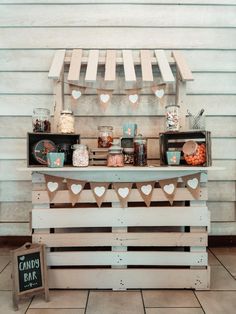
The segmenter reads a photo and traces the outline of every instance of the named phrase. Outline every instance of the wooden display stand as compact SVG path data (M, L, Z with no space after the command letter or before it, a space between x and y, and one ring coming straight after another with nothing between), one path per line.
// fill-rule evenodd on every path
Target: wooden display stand
M209 212L206 205L207 197L207 190L206 185L208 168L194 167L190 168L178 167L126 167L118 169L91 166L87 168L76 168L47 169L31 168L33 184L32 200L33 204L32 217L33 243L44 243L48 249L47 254L47 263L52 267L49 271L49 288L73 289L77 288L82 289L94 288L122 290L131 288L174 288L209 289L210 271L208 264L206 248L210 221ZM132 188L126 208L122 208L114 189L108 189L102 208L97 208L91 189L82 190L79 200L75 208L71 207L68 189L58 191L51 203L49 199L43 174L52 175L95 182L139 182L178 177L201 172L201 177L200 199L195 200L187 188L179 181L175 198L176 203L172 206L167 203L165 195L160 187L155 187L152 197L152 202L150 207L143 206L142 199L136 188Z

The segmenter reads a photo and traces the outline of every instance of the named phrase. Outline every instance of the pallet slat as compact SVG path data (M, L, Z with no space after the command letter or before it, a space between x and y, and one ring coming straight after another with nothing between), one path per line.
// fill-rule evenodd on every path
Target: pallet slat
M207 266L207 253L201 252L133 252L124 252L120 251L110 252L70 252L52 252L47 254L47 262L48 266L77 266L114 265L118 266L127 265L150 265L181 266Z
M79 81L80 73L82 58L82 49L75 49L72 51L72 55L71 58L69 71L68 76L68 81L73 82L77 82Z
M104 80L107 81L115 81L116 77L116 50L107 50L106 54L105 69L105 75Z
M142 287L144 289L150 288L157 289L159 288L164 289L168 288L173 289L181 288L182 289L205 289L209 288L209 279L210 267L203 269L178 269L178 271L175 269L102 269L57 269L49 269L48 273L49 277L49 288L70 289L85 289L94 288L107 289L111 288L116 289L138 288Z
M124 50L122 51L123 55L123 61L124 65L125 79L127 81L136 81L136 77L134 65L133 60L132 51L130 50Z
M142 80L145 81L153 81L152 63L151 51L149 50L141 50L140 53L141 62L142 76Z
M96 81L97 77L97 71L99 55L99 50L90 50L88 59L87 68L86 70L85 81Z
M32 214L32 228L40 228L93 227L115 227L138 226L208 226L208 212L207 207L200 207L152 207L148 208L144 207L126 208L75 208L43 209L33 209Z
M161 74L163 81L168 83L169 82L174 82L175 80L174 76L173 75L167 58L164 51L162 50L155 50L155 54L158 64Z
M192 73L185 59L181 53L182 52L177 51L173 51L172 54L172 55L175 60L180 74L183 81L194 81Z
M41 233L33 234L33 243L44 243L48 247L81 247L86 246L90 247L97 246L174 246L196 246L203 247L207 246L207 239L208 235L207 232L196 233L174 232L159 232L137 233L139 232L131 233L109 233L111 232L104 233L100 233L93 232L89 233L71 233L45 234Z
M64 62L66 50L57 50L55 54L49 71L48 78L53 79L57 79L57 81L60 77L62 70L64 66Z
M34 204L50 203L47 191L32 191L32 200ZM61 190L63 191L58 191L51 203L71 203L69 192L68 190ZM178 188L176 192L175 199L176 201L189 200L194 200L192 194L185 188ZM95 203L94 197L91 190L83 190L80 195L79 203L83 203L88 202ZM163 191L159 188L153 190L152 201L165 201L167 200ZM104 198L104 202L110 202L119 201L115 191L113 190L108 190ZM144 202L140 195L138 191L133 189L130 194L128 201L131 202ZM204 188L200 188L200 200L207 200L207 189L203 187Z

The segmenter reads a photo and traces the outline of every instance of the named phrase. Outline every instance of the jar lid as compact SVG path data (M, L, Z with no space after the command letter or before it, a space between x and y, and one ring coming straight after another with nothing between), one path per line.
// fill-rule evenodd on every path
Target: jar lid
M83 144L75 144L71 146L73 150L74 149L87 149L87 145Z
M112 132L113 128L112 126L98 126L98 129L99 131L104 129L109 130L111 130Z
M70 110L66 109L68 110L63 110L62 109L61 114L73 114L72 110Z
M134 148L125 148L123 149L124 153L134 153Z
M109 153L114 153L112 154L118 153L122 153L123 149L118 143L119 142L114 142L113 140L112 145L108 150Z
M146 138L144 138L142 134L138 134L134 139L134 142L141 144L147 143L146 142Z
M165 108L174 107L180 108L180 106L176 104L169 104L165 106Z
M191 155L195 154L196 151L198 146L197 142L196 142L192 140L188 141L184 144L182 149L185 155Z

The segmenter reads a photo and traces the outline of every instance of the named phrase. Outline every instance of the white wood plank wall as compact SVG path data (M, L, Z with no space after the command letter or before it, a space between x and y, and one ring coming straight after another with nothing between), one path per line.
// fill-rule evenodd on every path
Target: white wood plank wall
M31 114L34 107L52 108L52 82L47 77L49 67L56 49L73 48L98 49L108 48L121 49L140 49L144 48L163 49L169 54L173 48L182 51L190 64L195 80L187 85L187 106L195 113L204 106L207 114L207 128L213 132L213 165L225 166L225 171L210 173L209 192L209 205L212 215L212 235L236 235L235 199L236 157L236 0L190 0L186 1L172 0L95 0L91 1L69 0L0 0L0 164L0 235L29 235L28 218L28 211L31 206L31 183L29 173L18 173L15 169L24 165L26 156L26 132L31 130ZM157 137L159 131L163 130L164 108L158 104L154 96L144 93L141 97L141 103L136 111L131 111L125 96L113 96L112 103L105 113L98 107L96 95L92 94L84 96L76 110L77 130L84 137L89 137L89 143L94 143L96 135L96 126L102 124L114 124L115 134L120 136L122 123L126 121L137 122L143 134L153 138L150 142L153 149L149 149L149 157L157 159L159 154ZM165 102L172 101L174 90L169 89ZM118 81L124 81L123 74L118 74ZM137 80L141 76L137 71ZM70 101L67 94L66 102Z

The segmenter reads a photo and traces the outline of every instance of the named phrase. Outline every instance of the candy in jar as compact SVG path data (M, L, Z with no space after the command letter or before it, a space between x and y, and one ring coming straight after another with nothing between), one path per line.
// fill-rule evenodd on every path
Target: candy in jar
M139 135L135 137L134 142L134 165L137 166L146 166L147 164L147 140L141 136L143 135L141 134L139 134Z
M112 145L113 137L113 127L111 126L99 126L98 129L99 132L98 137L98 148L108 148Z
M192 141L187 141L183 146L184 158L185 160L188 165L203 165L206 161L206 147L204 143L200 144L197 143L197 142L190 140Z
M165 107L166 109L166 130L169 131L179 131L180 126L179 115L179 106L174 104L170 104Z
M75 119L72 111L68 110L63 110L61 113L59 121L59 132L64 134L68 134L76 132L75 131Z
M78 167L87 167L89 164L89 154L87 146L82 144L75 144L72 146L73 152L72 160L73 162L73 166Z
M124 165L124 157L122 151L122 147L117 144L119 143L113 142L112 146L110 147L108 151L107 164L108 167L123 167Z

